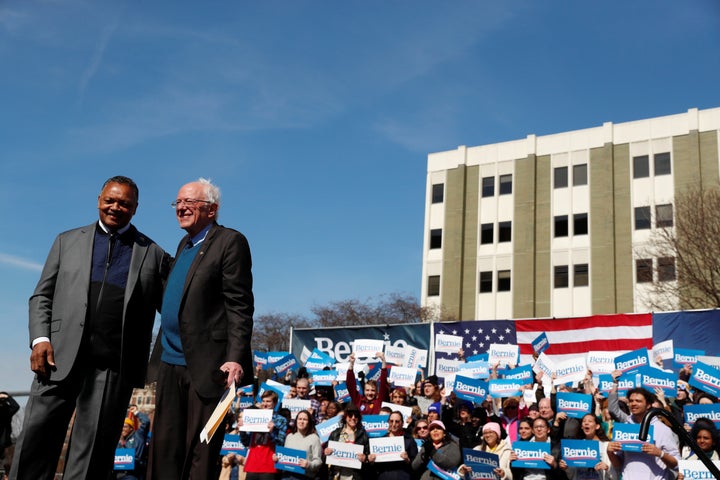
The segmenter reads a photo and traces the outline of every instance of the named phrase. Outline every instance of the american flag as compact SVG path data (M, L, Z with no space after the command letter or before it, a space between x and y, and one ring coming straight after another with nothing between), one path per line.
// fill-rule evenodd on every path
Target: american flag
M532 342L545 331L550 347L544 352L557 360L585 354L590 351L608 351L622 353L643 348L653 348L653 326L651 314L617 314L615 315L597 315L586 317L559 319L532 319L489 321L479 320L456 322L443 322L434 324L434 334L462 335L465 357L486 353L491 344L518 344L525 364L533 353ZM436 358L455 358L454 354L436 353Z

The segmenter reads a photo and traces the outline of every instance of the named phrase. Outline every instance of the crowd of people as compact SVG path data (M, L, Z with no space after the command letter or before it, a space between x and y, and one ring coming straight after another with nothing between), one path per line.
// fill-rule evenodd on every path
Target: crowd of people
M696 455L658 416L652 419L653 436L638 452L624 450L622 442L612 440L614 427L619 424L639 424L649 408L664 408L683 424L683 408L696 403L716 403L717 399L706 393L691 388L681 372L675 397L670 397L657 387L653 392L638 386L621 395L617 387L621 372L613 372L614 387L607 395L600 392L588 372L585 380L573 386L561 385L543 389L542 372L536 375L535 382L524 386L524 390L533 390L532 402L527 395L503 398L488 398L475 403L457 398L454 392L445 391L435 375L419 381L411 388L389 385L383 356L378 354L383 367L378 381L362 381L362 394L349 386L350 400L339 404L333 397L331 388L315 387L302 368L296 378L283 378L291 388L285 398L302 398L312 400L312 407L302 411L293 419L289 409L280 407L273 416L271 434L261 434L262 444L241 431L244 408L239 408L239 398L226 420L227 434L239 433L247 453L231 453L221 458L221 479L239 478L244 469L247 480L302 479L358 480L379 478L387 480L474 478L472 468L464 464L463 449L474 449L497 455L498 465L493 472L496 479L534 480L597 479L616 480L675 479L678 475L678 461L697 459ZM363 415L388 414L387 436L402 436L405 447L401 461L377 463L369 448L369 436L362 423ZM357 455L361 468L337 466L327 461L334 451L316 434L316 426L336 416L342 419L327 440L363 445L362 453ZM600 448L599 460L590 468L569 467L561 452L562 439L597 441ZM718 459L718 430L711 419L700 418L686 428L697 445L713 459ZM518 458L512 447L515 442L543 442L549 446L542 468L522 468L513 465ZM272 449L282 446L307 451L305 475L276 470ZM589 394L592 400L591 410L578 419L558 410L556 403L559 391ZM271 390L264 393L261 408L270 408L264 396L273 396L273 409L277 404L277 394ZM263 471L257 471L258 448L263 452ZM346 379L347 385L355 385L355 375L350 367ZM490 376L502 375L495 368ZM404 416L408 406L412 414Z

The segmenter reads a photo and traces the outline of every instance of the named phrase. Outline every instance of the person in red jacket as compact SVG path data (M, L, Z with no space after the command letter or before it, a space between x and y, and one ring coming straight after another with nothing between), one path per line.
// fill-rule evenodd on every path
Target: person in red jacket
M356 387L356 381L353 369L355 357L352 353L349 358L349 367L347 371L346 380L347 388L353 404L357 406L360 411L363 415L375 415L380 413L381 403L387 399L388 393L387 371L385 358L383 352L377 352L375 356L382 361L380 378L378 382L371 380L365 382L364 391L364 395L360 395Z

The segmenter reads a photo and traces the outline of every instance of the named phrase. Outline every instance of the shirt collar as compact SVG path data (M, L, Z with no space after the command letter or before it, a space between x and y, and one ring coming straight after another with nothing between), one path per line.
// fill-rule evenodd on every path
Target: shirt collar
M130 229L131 224L129 222L128 224L115 232L116 234L121 235L125 233L126 231ZM99 226L105 233L109 234L111 233L110 229L99 220L98 219L98 224Z
M208 233L213 224L211 223L202 230L197 234L189 239L192 246L193 247L197 246L205 240Z

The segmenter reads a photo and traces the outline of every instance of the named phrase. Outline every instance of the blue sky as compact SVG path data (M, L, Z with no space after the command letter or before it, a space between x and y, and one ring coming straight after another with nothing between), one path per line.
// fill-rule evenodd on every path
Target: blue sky
M58 233L96 220L96 198L103 180L117 173L133 177L140 186L140 206L133 223L171 252L182 235L169 205L181 184L201 176L213 178L224 191L220 222L246 233L253 252L257 313L307 313L312 305L350 298L365 299L396 291L420 296L426 157L432 152L597 126L607 121L621 122L720 106L720 4L714 0L621 2L489 1L193 1L0 0L0 194L5 218L0 241L0 321L2 332L0 390L26 390L30 383L27 341L27 303L52 240Z

